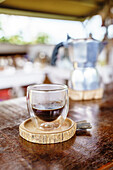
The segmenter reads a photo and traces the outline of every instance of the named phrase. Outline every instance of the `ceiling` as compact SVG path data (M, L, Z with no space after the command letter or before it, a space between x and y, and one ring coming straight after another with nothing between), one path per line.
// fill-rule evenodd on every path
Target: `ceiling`
M107 2L108 5L108 1L106 0L0 0L1 1L0 6L0 13L17 15L32 16L46 18L62 19L71 20L78 20L82 21L86 18L90 16L92 16L96 14L103 9Z

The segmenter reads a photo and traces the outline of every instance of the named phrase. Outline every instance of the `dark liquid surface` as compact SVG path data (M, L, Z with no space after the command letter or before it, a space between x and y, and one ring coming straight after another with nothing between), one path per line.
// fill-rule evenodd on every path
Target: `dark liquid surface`
M33 105L32 108L34 112L35 115L39 118L44 121L49 122L56 120L61 114L64 107L65 106L60 105L62 104L58 102L53 102L55 103L44 104L46 105L39 105L41 104L37 105Z

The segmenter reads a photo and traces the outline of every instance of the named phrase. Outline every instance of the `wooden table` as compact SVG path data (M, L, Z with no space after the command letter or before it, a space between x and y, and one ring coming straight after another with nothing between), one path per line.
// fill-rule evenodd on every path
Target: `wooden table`
M89 170L98 169L102 170L109 169L109 170L113 169L113 83L107 86L104 96L103 100L98 100L79 102L75 102L70 100L70 107L68 117L72 118L74 121L83 120L85 119L91 123L93 127L91 131L78 131L74 137L66 142L57 144L44 145L34 144L26 141L19 136L18 128L20 123L24 120L29 117L26 106L26 102L25 98L14 99L0 103L0 170L28 170L32 169L43 170L63 170L61 169L70 170Z

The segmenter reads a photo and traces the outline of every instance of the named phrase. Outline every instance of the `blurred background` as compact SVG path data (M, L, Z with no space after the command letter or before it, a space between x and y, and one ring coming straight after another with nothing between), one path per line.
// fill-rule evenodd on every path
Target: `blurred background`
M106 41L108 42L106 47L100 55L99 55L97 63L97 68L99 72L102 77L105 84L108 84L113 81L113 0L104 1L106 0L70 0L55 1L49 0L35 1L27 0L23 1L5 0L6 1L1 0L0 3L0 101L18 97L25 96L26 94L26 89L28 85L39 83L63 83L67 84L73 66L69 59L68 53L66 49L62 47L59 51L55 67L51 65L51 58L53 50L56 44L67 40L67 34L75 39L92 37L93 38L100 41Z

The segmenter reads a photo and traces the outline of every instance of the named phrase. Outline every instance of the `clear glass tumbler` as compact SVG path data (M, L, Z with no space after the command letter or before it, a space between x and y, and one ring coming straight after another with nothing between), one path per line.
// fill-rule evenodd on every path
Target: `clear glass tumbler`
M35 121L36 128L38 128L44 130L53 130L61 126L64 121L66 118L68 113L69 105L68 92L68 88L66 85L52 84L41 84L37 85L27 86L27 107L31 117L33 117Z

